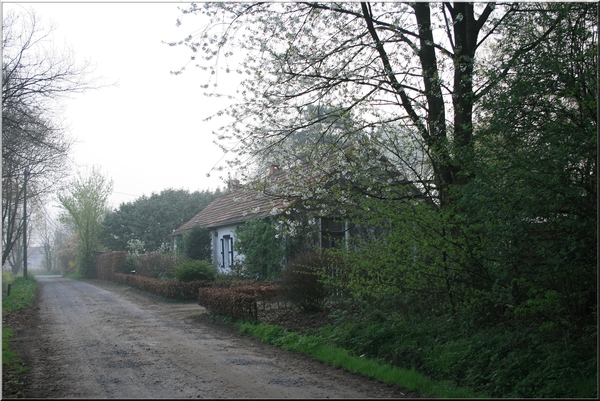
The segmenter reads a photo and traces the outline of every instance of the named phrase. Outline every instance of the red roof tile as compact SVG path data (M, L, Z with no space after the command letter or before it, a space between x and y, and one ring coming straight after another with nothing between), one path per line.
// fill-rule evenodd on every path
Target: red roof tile
M213 201L189 221L174 231L170 236L182 234L197 225L209 228L222 226L231 224L242 223L248 220L265 217L274 214L280 214L290 206L282 200L264 194L256 190L240 187L222 195Z

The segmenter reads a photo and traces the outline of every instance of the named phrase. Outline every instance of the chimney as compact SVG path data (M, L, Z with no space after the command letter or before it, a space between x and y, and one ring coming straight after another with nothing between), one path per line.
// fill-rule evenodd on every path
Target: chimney
M269 172L270 175L274 175L278 173L279 173L279 166L275 164L271 164L269 171Z
M240 181L237 179L231 179L231 177L228 181L227 186L229 190L234 190L240 187Z

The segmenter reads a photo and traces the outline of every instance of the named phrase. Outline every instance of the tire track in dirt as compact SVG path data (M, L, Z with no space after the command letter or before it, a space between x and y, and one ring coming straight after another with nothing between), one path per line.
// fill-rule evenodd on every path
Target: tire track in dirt
M194 303L176 303L164 301L126 286L93 280L85 282L54 277L38 277L41 287L36 326L21 330L13 343L32 369L25 376L28 389L27 397L38 398L356 398L407 397L410 393L359 375L355 375L300 355L285 351L202 323L197 317L206 311Z

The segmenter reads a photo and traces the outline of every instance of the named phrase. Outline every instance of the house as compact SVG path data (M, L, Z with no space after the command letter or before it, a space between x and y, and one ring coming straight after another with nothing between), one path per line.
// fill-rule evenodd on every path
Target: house
M230 184L230 190L214 200L188 222L172 232L171 237L177 237L197 226L208 228L211 239L212 262L222 271L228 271L235 263L243 260L243 255L237 253L234 248L235 234L236 228L247 221L281 214L286 212L294 206L296 200L287 202L279 197L267 195L262 191L235 183ZM346 225L326 218L320 218L318 222L321 233L320 247L331 248L340 246L347 235ZM284 174L280 174L273 165L270 170L270 178L273 183L286 184L286 178Z
M231 189L214 200L188 222L172 232L171 237L179 236L196 226L206 227L211 237L211 244L212 262L223 271L228 271L235 262L243 260L243 256L234 251L235 229L249 220L262 218L273 215L277 215L285 211L290 205L285 205L282 200L267 196L259 191L242 186L236 182L229 185Z

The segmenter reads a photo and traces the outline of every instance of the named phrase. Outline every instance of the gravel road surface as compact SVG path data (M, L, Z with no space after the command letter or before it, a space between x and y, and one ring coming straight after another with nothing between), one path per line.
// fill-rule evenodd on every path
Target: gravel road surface
M166 301L127 286L94 280L83 281L37 276L42 288L36 307L35 325L19 331L13 344L31 368L24 378L30 398L390 398L403 398L415 395L405 390L333 367L304 356L264 344L202 319L205 309L194 303L177 303Z

